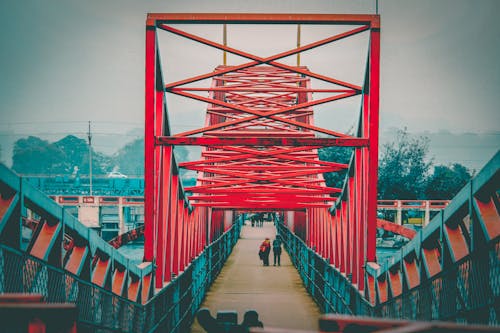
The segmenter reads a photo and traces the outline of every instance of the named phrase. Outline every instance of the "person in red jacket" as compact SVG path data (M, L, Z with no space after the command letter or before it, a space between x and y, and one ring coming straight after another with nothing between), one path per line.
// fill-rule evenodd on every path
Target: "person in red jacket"
M259 251L259 256L263 262L264 267L265 266L269 266L269 256L271 247L271 243L269 238L266 238L262 243L260 246Z

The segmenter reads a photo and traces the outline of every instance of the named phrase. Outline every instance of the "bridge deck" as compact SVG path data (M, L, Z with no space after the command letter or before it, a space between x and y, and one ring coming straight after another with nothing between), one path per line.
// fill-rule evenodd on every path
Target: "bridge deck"
M275 327L314 330L318 330L318 318L320 314L320 310L304 288L301 280L287 253L283 251L281 258L281 266L273 267L272 256L272 251L270 257L270 267L264 267L258 257L258 247L266 236L273 240L275 236L275 227L267 221L262 228L252 227L247 224L242 228L241 237L218 277L208 292L206 298L201 307L209 308L214 317L219 310L234 310L238 312L238 323L242 321L244 313L249 309L254 309L259 313L259 317L265 327ZM191 333L198 333L205 332L196 320L191 329Z

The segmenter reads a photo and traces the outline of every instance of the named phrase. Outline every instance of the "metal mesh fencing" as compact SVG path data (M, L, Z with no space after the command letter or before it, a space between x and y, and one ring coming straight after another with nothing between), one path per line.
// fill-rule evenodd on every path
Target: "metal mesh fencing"
M447 320L462 323L474 323L494 325L499 325L500 303L500 239L497 239L488 246L473 253L436 275L431 279L424 281L417 287L378 306L377 311L381 316L415 320Z
M374 309L369 303L350 282L350 281L318 254L307 246L303 241L289 230L286 226L281 223L277 223L277 227L282 238L285 249L289 254L294 265L297 269L306 289L310 294L323 312L328 313L353 314L369 316L374 315Z
M83 332L113 332L119 330L123 332L141 332L141 328L140 316L142 306L89 283L66 271L48 265L43 261L22 252L0 244L0 293L10 293L41 294L45 302L52 303L73 303L77 305L79 330Z
M216 279L239 237L241 226L241 219L232 226L233 227L212 243L195 259L191 263L182 274L175 279L165 288L151 299L148 303L144 305L144 315L147 320L144 328L144 332L156 332L179 333L188 331L194 319L195 315L203 300L212 282Z
M358 291L351 283L351 281L310 248L298 237L282 224L277 225L284 242L285 248L288 252L303 281L305 287L317 303L323 312L369 316L378 316L392 318L416 320L438 320L455 321L461 323L471 323L495 325L500 324L500 238L495 240L488 246L473 253L447 268L430 279L424 280L415 288L376 306L372 306Z
M29 293L42 295L45 302L54 303L64 302L77 304L78 313L77 323L79 332L89 333L122 332L160 332L175 333L186 332L192 323L193 319L211 284L217 276L239 237L241 220L239 221L190 263L188 267L165 288L144 305L137 303L116 295L105 289L92 284L66 271L49 265L45 262L26 253L0 244L0 293Z

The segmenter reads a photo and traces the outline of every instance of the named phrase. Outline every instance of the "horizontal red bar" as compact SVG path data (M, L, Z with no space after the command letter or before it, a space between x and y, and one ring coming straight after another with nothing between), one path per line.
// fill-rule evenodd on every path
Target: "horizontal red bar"
M228 146L232 145L247 146L322 146L366 147L369 143L369 139L359 138L222 138L200 137L179 137L164 136L156 138L156 145L184 145L207 146Z
M293 196L285 196L277 194L276 196L265 196L267 197L255 196L255 197L239 195L240 196L218 195L211 196L209 195L199 195L187 196L191 200L195 200L207 202L240 202L246 200L272 200L294 202L292 201L301 202L331 202L336 201L337 198L333 197L321 197Z
M215 131L208 131L204 133L207 135L214 136L237 137L243 137L241 138L250 137L259 137L263 138L278 137L284 138L285 137L299 138L300 137L307 137L314 138L314 133L310 131L306 132L295 132L289 131L289 132L273 130L251 130L229 130L221 131L223 130Z
M276 88L268 87L270 88L248 87L234 87L230 85L225 86L221 87L192 88L188 87L178 88L173 88L169 90L173 92L184 91L222 91L235 92L233 91L242 92L303 92L307 92L330 93L355 93L355 91L351 89L313 89L297 87Z
M223 194L250 193L252 194L258 192L262 194L279 193L290 194L313 195L327 194L334 193L339 193L339 189L326 187L322 190L314 189L303 190L305 189L279 188L274 189L264 188L259 188L257 187L240 189L236 188L224 189L226 188L215 188L217 189L207 188L188 187L184 190L196 193Z
M160 22L195 23L199 24L208 23L257 24L269 24L273 23L290 24L336 24L357 25L368 24L376 28L380 27L380 16L368 14L281 14L271 13L267 14L229 13L149 13L147 17L147 25L153 25Z
M215 208L220 208L225 207L223 208L239 209L260 208L264 208L285 209L294 209L317 208L328 208L332 206L331 204L315 204L317 203L309 204L305 203L291 204L282 202L280 203L258 204L246 203L248 204L242 203L235 204L229 203L191 203L192 206L210 207Z

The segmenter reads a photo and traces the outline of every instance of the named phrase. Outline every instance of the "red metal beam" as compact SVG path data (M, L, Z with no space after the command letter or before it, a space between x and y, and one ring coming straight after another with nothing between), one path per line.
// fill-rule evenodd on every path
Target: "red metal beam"
M219 24L223 23L230 24L268 24L272 23L289 24L298 24L359 25L369 24L373 28L380 27L380 16L371 14L295 14L289 13L285 14L271 13L253 14L245 13L148 13L146 25L153 25L159 23L180 23L203 24Z
M416 235L416 231L414 230L383 219L377 219L377 228L380 228L400 235L405 237L409 239L413 239Z
M168 137L164 136L156 138L156 144L163 145L185 145L208 146L214 147L219 146L237 145L252 146L298 146L302 145L311 146L321 146L325 147L332 146L359 147L368 146L370 140L362 138L266 138L226 138L204 137Z
M303 74L327 82L360 91L361 87L326 76L317 74L301 68L289 66L275 61L276 60L318 47L320 46L352 36L369 29L369 27L365 26L346 32L294 49L265 58L253 55L209 40L166 25L158 25L161 29L187 38L206 45L246 58L254 60L254 61L238 66L239 70L263 64L268 64L294 72ZM200 76L177 82L166 85L167 89L177 86L197 81L203 78L205 79L214 76L213 74L205 74L204 76Z
M370 36L369 69L370 78L369 82L369 139L370 143L368 167L369 178L367 179L369 190L367 194L368 198L367 205L368 212L367 221L367 261L376 262L376 221L377 197L378 167L379 113L379 87L380 65L380 29L371 29Z
M201 237L210 240L227 230L227 217L223 211L237 209L249 211L286 210L301 211L304 218L303 226L307 241L320 255L331 258L332 264L343 273L352 275L351 281L358 286L360 292L364 290L364 269L366 262L375 260L376 196L378 141L378 92L380 52L379 15L212 14L149 14L147 23L149 30L161 29L196 42L247 58L251 61L235 66L220 66L210 72L168 83L161 82L160 59L155 39L147 38L146 71L146 123L146 177L146 211L152 219L146 228L146 243L155 245L152 256L164 276L155 278L157 287L167 280L170 264L172 273L177 274L185 268L200 248L195 241ZM344 32L270 56L263 57L229 47L167 25L171 23L233 23L336 24L359 25ZM277 60L307 51L318 50L330 43L364 32L370 31L369 57L365 81L363 87L312 71L305 67L287 65ZM204 127L175 134L159 130L166 120L163 108L147 108L152 104L160 105L164 91L188 98L208 103ZM313 107L357 95L363 93L360 129L355 137L315 124ZM176 145L197 145L203 147L200 161L182 163L178 166L198 171L196 185L185 189L195 194L189 197L193 211L188 210L185 205L174 162L170 169L162 165L168 161L165 151ZM341 190L326 187L322 173L338 171L349 167L342 163L318 161L317 149L330 146L354 147L355 154L350 164L348 182L339 198L332 216L329 209L336 198L328 196ZM311 88L311 78L322 80L332 86L319 89ZM193 85L202 80L211 78L213 83L209 87ZM313 99L313 92L328 94L323 98ZM327 134L326 138L316 137L316 133ZM151 92L156 92L156 99L150 100ZM168 189L164 182L170 182L172 193ZM210 219L212 223L205 223L203 219Z
M154 190L155 178L154 169L155 171L154 161L155 153L154 149L155 127L155 109L156 57L157 48L156 47L156 30L150 26L146 26L146 33L145 78L145 166L144 174L145 182L145 205L144 209L145 223L145 233L144 260L151 262L154 260L154 240L155 226L154 211L155 195Z

